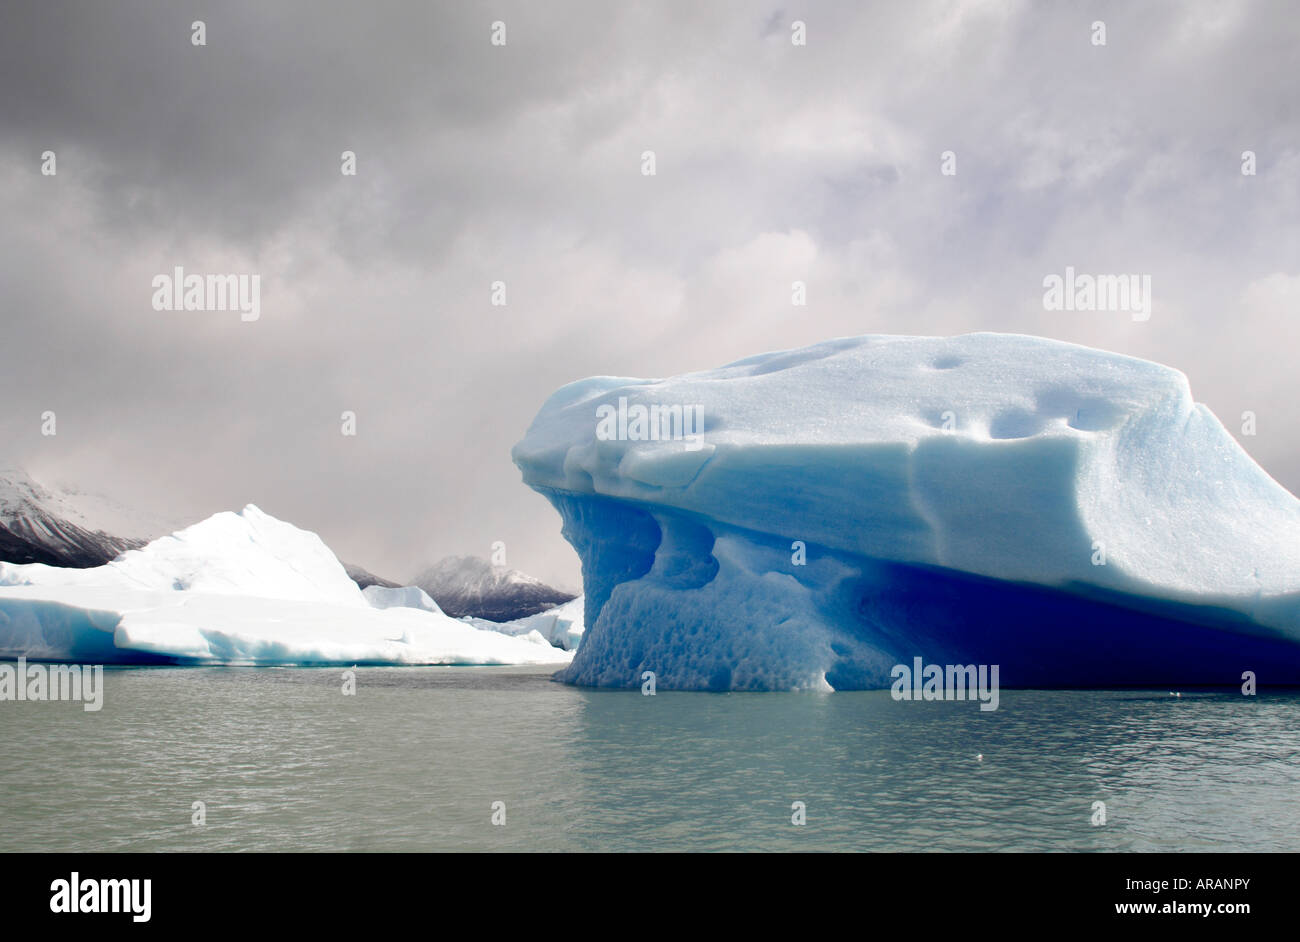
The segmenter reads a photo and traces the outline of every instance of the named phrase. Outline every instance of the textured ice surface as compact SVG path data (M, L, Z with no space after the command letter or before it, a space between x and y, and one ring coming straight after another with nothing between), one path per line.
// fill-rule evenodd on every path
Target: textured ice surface
M1240 683L1242 671L1255 670L1261 683L1300 682L1300 503L1253 462L1209 410L1193 401L1185 375L1154 363L1042 338L976 333L952 338L865 336L749 358L718 369L661 380L596 377L564 386L547 401L513 455L527 483L552 500L583 563L587 633L563 679L582 684L632 686L650 669L661 686L702 690L887 687L890 666L921 656L929 663L1000 664L1002 686ZM622 440L598 434L598 410L631 413L637 405L702 411L700 440L630 440L644 430L629 425Z
M375 664L508 664L565 662L570 657L535 632L515 635L480 630L447 616L418 588L360 590L318 536L271 517L250 504L240 513L222 513L93 569L64 569L38 564L0 564L0 657L28 657L100 663Z

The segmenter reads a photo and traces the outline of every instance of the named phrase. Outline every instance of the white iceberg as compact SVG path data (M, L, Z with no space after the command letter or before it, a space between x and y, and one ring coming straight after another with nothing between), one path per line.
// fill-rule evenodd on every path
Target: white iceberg
M505 622L494 622L484 619L465 617L465 621L479 628L515 636L524 636L536 631L551 644L567 651L576 651L584 635L584 598L579 596L569 601L542 612Z
M562 679L586 685L635 686L649 669L661 687L701 689L838 689L889 686L891 666L900 663L1000 664L1003 686L1092 686L1161 683L1241 684L1244 671L1256 672L1261 683L1300 683L1300 502L1258 467L1207 408L1194 402L1185 375L1155 363L1025 335L975 334L952 338L872 336L836 340L664 380L595 377L565 386L548 400L513 454L526 482L553 501L583 565L587 635Z
M370 606L383 609L402 607L410 608L442 614L442 610L438 605L424 590L417 586L388 587L377 585L370 585L362 590L363 595Z
M360 590L318 536L276 519L249 504L241 513L224 513L123 554L104 566L84 570L0 563L0 656L103 663L349 664L508 664L563 663L571 657L534 632L516 636L479 630L442 614L420 590Z

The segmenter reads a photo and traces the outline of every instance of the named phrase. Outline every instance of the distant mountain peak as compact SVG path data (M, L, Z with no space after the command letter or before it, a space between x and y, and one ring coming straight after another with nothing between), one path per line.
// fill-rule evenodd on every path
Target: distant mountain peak
M574 594L556 589L521 571L493 563L481 557L466 555L445 557L420 573L413 582L435 600L445 613L457 617L468 615L496 622L511 621L549 609L575 598Z
M384 588L399 588L400 584L380 577L360 566L343 561L344 568L350 578L363 590L372 586L378 586Z

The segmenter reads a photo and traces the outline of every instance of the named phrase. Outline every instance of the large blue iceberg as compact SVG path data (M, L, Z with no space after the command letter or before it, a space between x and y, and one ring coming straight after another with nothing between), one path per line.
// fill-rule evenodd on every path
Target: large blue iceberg
M998 664L1004 688L1241 684L1247 671L1262 685L1300 683L1300 503L1255 463L1206 407L1194 402L1184 374L1151 362L1026 335L974 334L951 338L874 336L840 339L659 381L598 376L567 385L550 397L512 454L527 483L551 500L583 565L586 634L576 657L557 677L581 685L628 687L652 670L660 688L720 690L887 688L894 664Z

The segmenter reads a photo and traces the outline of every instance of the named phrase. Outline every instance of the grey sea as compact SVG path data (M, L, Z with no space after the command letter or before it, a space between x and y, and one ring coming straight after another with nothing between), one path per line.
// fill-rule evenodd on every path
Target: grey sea
M895 702L887 692L720 694L586 690L553 683L548 668L360 668L354 697L344 695L340 668L138 668L106 670L103 709L92 713L71 702L0 702L0 851L1294 851L1300 849L1300 692L1267 692L1249 698L1236 691L1002 691L998 710L982 713L977 702Z

